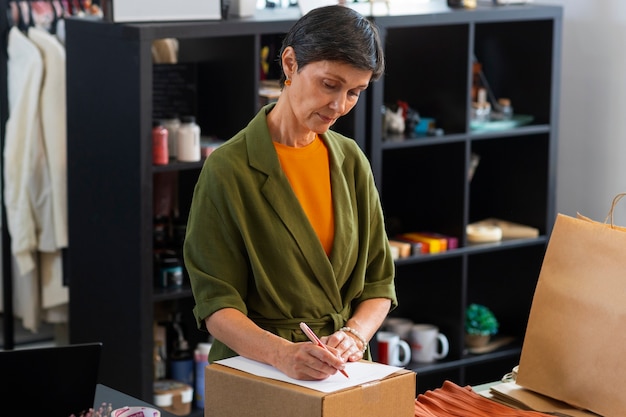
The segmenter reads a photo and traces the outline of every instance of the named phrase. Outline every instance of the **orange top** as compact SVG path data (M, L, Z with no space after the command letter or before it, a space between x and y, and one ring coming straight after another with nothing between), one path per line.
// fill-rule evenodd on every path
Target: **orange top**
M301 148L296 148L273 142L281 165L301 205L328 256L331 252L334 238L334 218L331 189L328 151L323 141L317 136L311 144Z

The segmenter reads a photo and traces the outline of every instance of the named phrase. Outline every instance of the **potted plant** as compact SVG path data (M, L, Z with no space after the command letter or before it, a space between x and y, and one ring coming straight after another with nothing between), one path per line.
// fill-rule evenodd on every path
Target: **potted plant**
M490 341L491 337L498 332L499 323L491 310L483 305L472 303L467 307L465 319L466 345L472 347L478 347L486 345Z

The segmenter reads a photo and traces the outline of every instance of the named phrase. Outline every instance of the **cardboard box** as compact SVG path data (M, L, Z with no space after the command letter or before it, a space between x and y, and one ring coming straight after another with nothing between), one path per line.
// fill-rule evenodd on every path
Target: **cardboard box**
M414 417L416 389L416 374L408 370L400 370L383 379L330 393L325 393L285 382L258 376L218 364L212 364L206 367L205 378L205 417L336 417Z

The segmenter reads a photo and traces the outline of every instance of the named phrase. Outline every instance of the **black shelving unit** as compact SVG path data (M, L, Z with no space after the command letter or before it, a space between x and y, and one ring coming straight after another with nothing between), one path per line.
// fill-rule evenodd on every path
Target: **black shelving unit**
M396 283L401 306L392 314L438 324L451 340L451 354L443 361L425 366L411 363L418 375L418 390L440 385L442 378L465 384L497 379L517 362L533 291L554 215L561 11L559 7L530 5L501 7L483 6L471 11L440 11L408 16L375 16L384 38L388 68L383 79L373 84L354 110L337 128L355 139L369 155L390 227L433 230L460 237L461 248L447 253L398 260ZM203 133L228 138L244 126L257 111L261 48L266 41L279 39L299 17L298 9L282 10L259 10L254 18L207 22L184 22L124 24L68 19L67 30L69 247L67 265L70 284L70 342L77 343L95 340L104 342L101 383L149 402L152 398L153 323L155 312L164 306L181 310L191 330L195 329L191 315L193 301L190 290L156 290L153 286L153 203L155 174L176 173L181 217L185 216L201 163L154 167L151 162L151 127L153 108L151 41L172 36L180 41L179 61L198 66L197 118ZM516 112L534 114L534 124L502 132L480 133L470 130L469 115L472 53L480 59L497 95L509 95ZM517 343L486 355L468 355L463 345L463 312L469 301L490 305L502 322L501 332L517 336ZM382 133L381 104L400 99L407 101L425 116L433 116L446 133L442 137L394 140ZM537 227L542 232L539 238L471 246L465 239L465 225L487 216L500 217ZM479 153L482 160L471 183L467 180L471 152ZM207 335L190 332L192 346Z
M447 358L432 364L410 364L417 374L418 392L439 387L447 378L463 385L483 383L499 379L518 363L528 315L545 248L555 215L555 190L562 13L561 7L534 5L504 6L480 5L474 10L459 10L415 16L377 17L385 40L387 70L384 79L372 86L372 109L403 99L423 117L432 117L444 132L443 136L420 137L413 134L395 135L383 133L380 118L372 117L369 124L372 166L380 189L390 236L403 232L427 230L458 237L461 248L438 254L415 256L397 261L397 284L400 306L392 315L437 324L450 340L450 352ZM470 108L474 58L479 61L495 97L510 97L516 114L532 115L533 123L509 129L480 131L472 129ZM464 342L465 308L471 303L481 303L491 308L500 322L500 335L515 337L512 343L493 352L478 355L469 353ZM531 226L540 230L538 238L509 240L490 244L472 244L467 241L466 225L489 217L495 217ZM470 178L470 164L473 153L481 158L475 173Z

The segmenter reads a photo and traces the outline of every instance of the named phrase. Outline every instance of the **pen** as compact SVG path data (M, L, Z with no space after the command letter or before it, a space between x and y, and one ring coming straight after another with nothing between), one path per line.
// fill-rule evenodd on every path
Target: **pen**
M300 326L300 327L305 334L306 334L310 341L314 343L318 346L321 347L327 351L330 352L326 345L324 345L321 341L310 328L306 323L302 322L301 321ZM349 377L345 370L340 370L340 371L346 378L350 378Z

